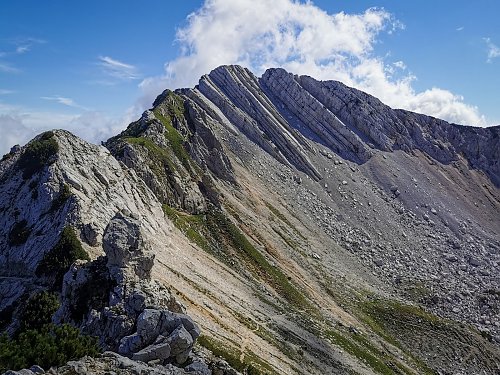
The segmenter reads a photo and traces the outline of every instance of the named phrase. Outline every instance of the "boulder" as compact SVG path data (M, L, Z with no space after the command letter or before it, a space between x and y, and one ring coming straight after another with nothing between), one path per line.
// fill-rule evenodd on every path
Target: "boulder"
M154 260L154 254L149 252L149 245L145 239L140 227L141 224L139 220L119 212L115 216L109 223L105 231L103 238L103 248L108 259L108 268L112 269L117 268L131 270L139 279L148 279L150 278Z
M201 332L198 327L189 316L165 310L150 309L146 308L138 317L136 323L136 332L130 335L123 337L118 348L119 353L137 360L148 361L157 359L164 360L170 357L175 357L177 363L181 364L185 362L195 341Z

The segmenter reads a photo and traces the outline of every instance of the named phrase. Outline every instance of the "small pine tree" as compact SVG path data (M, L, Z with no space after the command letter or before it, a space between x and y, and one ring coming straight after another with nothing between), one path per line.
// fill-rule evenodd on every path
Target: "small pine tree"
M0 337L0 373L10 370L17 370L29 367L36 364L47 369L53 366L60 366L71 360L79 359L84 356L97 356L99 352L96 338L88 336L82 335L78 329L67 324L59 326L48 324L39 329L33 329L22 332L15 338L10 338L5 334Z
M55 294L44 291L34 295L30 298L21 314L20 321L20 331L32 330L33 329L39 330L51 322L53 314L56 312L59 307L59 300Z
M69 268L77 259L90 260L88 255L83 248L73 228L68 226L63 229L60 239L53 249L46 254L36 269L36 274L39 276L44 276L53 277L55 287L60 287L65 273L67 272Z

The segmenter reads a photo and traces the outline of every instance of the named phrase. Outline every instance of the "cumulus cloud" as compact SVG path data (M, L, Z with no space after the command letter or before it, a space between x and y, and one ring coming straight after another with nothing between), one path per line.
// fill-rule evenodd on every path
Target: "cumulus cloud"
M477 108L464 102L462 97L443 89L434 88L418 93L413 88L412 83L416 78L406 68L404 61L391 62L373 55L374 48L383 33L393 33L405 27L383 8L371 8L359 14L349 14L343 13L329 14L312 3L288 0L206 0L200 9L188 16L186 26L177 30L177 38L181 51L180 56L165 64L165 73L159 77L151 77L142 81L140 85L145 94L145 102L149 103L166 87L175 88L195 85L200 76L223 64L240 64L260 75L268 67L282 67L295 74L306 74L319 79L335 79L375 95L390 106L412 110L443 118L455 122L474 125L485 125L486 121Z
M500 56L500 48L492 42L490 38L483 38L488 48L487 55L487 62L490 63L492 62L494 58L496 58Z
M113 78L124 81L128 81L133 80L140 79L140 74L139 76L138 70L135 66L128 64L112 58L108 56L101 56L97 59L99 60L98 64L102 69L104 73Z
M127 111L122 117L118 118L109 117L101 112L95 111L85 111L79 114L64 114L56 112L40 111L35 111L20 107L7 105L0 103L0 135L0 154L4 154L8 152L13 145L18 144L22 145L41 132L52 129L66 129L88 141L98 144L101 141L115 135L136 118L136 113L131 110Z

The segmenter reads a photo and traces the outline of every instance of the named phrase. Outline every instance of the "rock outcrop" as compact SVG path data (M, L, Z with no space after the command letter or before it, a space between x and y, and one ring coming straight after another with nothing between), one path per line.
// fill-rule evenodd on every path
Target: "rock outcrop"
M484 129L461 126L427 116L401 110L393 110L374 97L336 81L319 81L307 76L296 76L281 69L268 69L259 80L249 70L236 66L221 66L200 79L198 86L192 90L179 90L194 101L213 119L231 128L235 127L264 150L284 164L293 165L314 179L321 179L321 174L311 161L308 153L311 149L310 140L320 143L343 158L359 163L365 163L373 154L373 148L384 151L401 150L408 152L419 150L439 161L447 164L457 160L462 155L467 159L472 167L484 170L499 187L500 169L498 162L500 143L499 139L500 127Z
M2 323L13 333L18 327L18 316L29 296L35 292L48 288L60 292L61 306L52 319L57 323L70 323L77 326L85 333L99 338L101 348L118 351L132 358L140 357L143 362L154 360L182 364L187 360L194 343L200 332L196 324L184 313L185 309L172 295L166 287L151 279L156 247L161 243L162 247L168 246L170 225L164 218L160 202L142 180L131 170L124 169L103 147L91 145L64 131L54 131L42 135L14 154L7 165L2 164L2 220L4 224L0 257L3 272L0 283ZM141 330L145 317L145 312L160 314L157 322L162 329L146 338ZM27 174L23 161L31 152L37 152L36 157L47 159ZM86 257L64 260L77 244ZM49 272L65 274L61 286ZM154 351L150 346L161 342L168 351ZM128 340L134 341L135 345L122 344ZM60 236L73 236L62 241ZM49 157L43 155L50 151Z
M103 242L104 257L85 264L74 264L69 272L65 275L62 293L62 306L55 316L56 322L61 323L69 322L80 326L85 333L99 337L103 348L116 351L135 360L146 362L154 360L167 361L183 364L187 360L196 339L200 333L199 329L189 316L181 313L184 309L167 290L151 279L154 256L147 235L141 227L141 222L134 217L118 213L109 223L104 233Z

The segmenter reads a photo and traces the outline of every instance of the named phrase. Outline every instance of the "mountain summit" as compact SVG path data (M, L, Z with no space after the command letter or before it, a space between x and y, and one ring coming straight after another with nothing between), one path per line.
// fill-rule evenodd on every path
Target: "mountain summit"
M372 96L335 81L319 81L307 76L297 76L280 69L268 69L260 79L241 66L222 66L202 77L195 88L164 91L138 120L100 146L90 144L63 130L42 133L23 147L16 147L0 161L0 325L13 339L23 334L32 301L46 301L48 292L57 303L45 323L70 324L86 335L96 336L103 356L59 364L51 373L104 373L119 368L126 374L364 374L497 373L500 369L500 214L500 127L477 128L452 124L432 117L390 108ZM7 370L6 360L0 354L0 369Z

